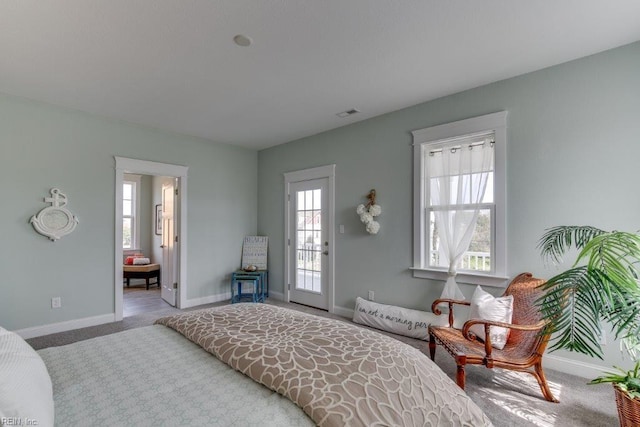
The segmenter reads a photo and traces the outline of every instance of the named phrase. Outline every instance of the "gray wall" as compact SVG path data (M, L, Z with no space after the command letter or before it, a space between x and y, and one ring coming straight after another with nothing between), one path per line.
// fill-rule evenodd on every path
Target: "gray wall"
M621 48L446 97L259 152L258 194L259 200L258 233L270 237L270 287L283 293L283 173L328 164L336 164L336 227L345 224L345 234L336 234L336 306L353 309L357 295L366 298L368 289L374 290L378 302L426 310L442 290L443 283L413 278L409 270L412 260L412 130L504 110L508 111L507 192L508 274L514 276L521 271L530 271L540 277L550 277L557 270L543 265L536 249L536 242L547 227L563 224L588 224L607 229L637 231L640 200L635 190L640 174L637 164L640 156L640 42ZM356 205L365 202L365 194L374 187L383 212L379 219L381 230L377 236L367 235L355 212ZM607 362L618 361L617 345L607 346ZM469 298L474 288L463 285L463 291ZM587 358L559 353L564 356L592 361Z
M0 258L0 325L8 329L19 329L106 314L114 312L114 276L115 166L114 155L188 166L188 300L228 292L227 276L239 265L243 236L256 233L257 185L257 155L254 151L155 130L10 96L0 95L0 179L3 187L0 220L3 242ZM28 219L46 206L42 201L52 187L59 187L69 198L68 208L79 217L79 224L73 233L54 243L35 232ZM51 297L62 296L62 309L51 309Z

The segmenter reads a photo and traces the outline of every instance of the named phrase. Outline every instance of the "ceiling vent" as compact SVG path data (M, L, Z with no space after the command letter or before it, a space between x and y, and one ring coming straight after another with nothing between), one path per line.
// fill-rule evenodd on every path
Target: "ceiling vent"
M354 108L336 114L338 117L343 118L351 116L360 112L360 111Z

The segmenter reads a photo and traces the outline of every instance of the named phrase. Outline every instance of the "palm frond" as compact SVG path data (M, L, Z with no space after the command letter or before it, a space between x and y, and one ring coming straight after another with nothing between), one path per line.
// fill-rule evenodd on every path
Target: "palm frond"
M553 277L544 285L545 295L539 302L543 317L551 322L550 326L555 333L550 350L564 349L602 358L602 352L598 338L601 319L610 322L617 338L621 338L631 349L640 349L640 291L639 277L640 255L640 236L632 233L612 231L608 232L590 226L560 226L546 230L538 245L544 260L560 263L564 254L570 249L576 248L579 252L573 267Z
M632 341L637 341L640 336L640 292L633 290L624 293L617 298L611 308L604 313L604 318L611 323L616 339L620 338Z
M625 288L628 290L633 290L638 288L637 276L638 277L637 267L640 263L640 236L630 233L614 231L596 236L583 247L577 258L576 263L586 259L588 267L593 270L599 270L608 277L609 282L620 288Z
M597 278L592 275L586 266L578 266L557 275L548 280L543 286L545 293L538 303L544 318L550 320L550 328L557 333L553 336L550 350L565 349L590 355L595 357L602 358L602 352L599 344L596 339L600 331L600 314L603 303L603 295L598 291L599 287L594 285Z
M559 226L547 229L539 241L537 247L540 251L544 260L558 264L562 263L563 256L567 250L573 247L577 249L581 249L590 241L595 237L607 232L591 226Z

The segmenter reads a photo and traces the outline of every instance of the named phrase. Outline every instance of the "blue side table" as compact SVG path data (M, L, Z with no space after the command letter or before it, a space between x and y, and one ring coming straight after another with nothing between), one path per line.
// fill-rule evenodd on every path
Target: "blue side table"
M268 270L260 270L252 271L238 270L233 274L240 274L248 276L254 276L259 278L263 293L265 298L269 296L268 272Z
M240 271L232 273L231 284L231 304L236 303L249 298L253 302L264 302L265 297L263 288L260 277L256 275L247 275ZM242 284L248 282L252 282L252 292L247 292L243 293Z

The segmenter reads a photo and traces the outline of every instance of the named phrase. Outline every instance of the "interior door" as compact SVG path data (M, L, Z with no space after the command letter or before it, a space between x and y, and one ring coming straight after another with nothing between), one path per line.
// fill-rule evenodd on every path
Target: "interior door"
M324 178L316 179L291 183L289 189L289 208L290 228L289 233L290 281L289 300L295 302L327 310L329 305L328 292L328 277L327 270L329 250L328 231L328 200L329 178Z
M175 186L168 184L164 184L162 188L162 245L161 296L169 305L176 306L176 298L177 288L174 288L175 278L175 240L176 236L175 229Z

